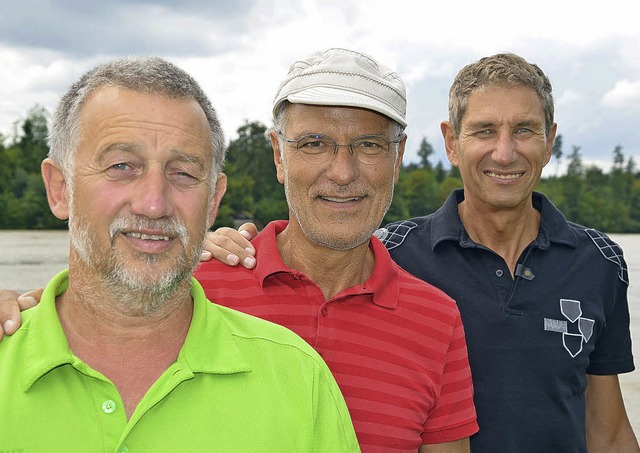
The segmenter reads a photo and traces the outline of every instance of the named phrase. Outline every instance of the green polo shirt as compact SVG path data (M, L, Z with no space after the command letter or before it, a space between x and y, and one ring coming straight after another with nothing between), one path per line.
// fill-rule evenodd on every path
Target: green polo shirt
M186 339L177 359L148 391L128 421L118 391L107 378L84 363L70 351L55 308L55 297L68 288L68 273L64 270L48 283L39 306L25 312L23 326L13 335L0 342L0 452L38 453L43 452L254 452L355 452L359 450L348 412L338 387L322 359L307 343L286 328L208 302L200 285L193 279L191 294L194 300L193 319Z

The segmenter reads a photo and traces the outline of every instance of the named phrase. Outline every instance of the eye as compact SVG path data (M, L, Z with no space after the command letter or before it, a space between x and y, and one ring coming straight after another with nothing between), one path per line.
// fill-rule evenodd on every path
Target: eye
M334 146L333 140L327 137L320 135L310 135L302 137L298 141L298 149L307 152L317 153L324 152L329 150L333 150Z
M189 173L185 171L177 171L173 173L174 176L184 178L193 179L197 179L196 177Z
M375 148L381 149L383 148L383 144L379 142L367 140L364 141L356 142L355 146L366 148L370 148L377 149Z
M300 147L303 148L317 148L325 145L324 144L323 142L318 140L312 140L310 141L304 141L300 142Z
M362 154L372 155L376 155L384 153L388 150L388 143L386 140L376 137L364 137L355 140L352 144L352 148L358 152Z
M110 169L121 171L127 170L131 168L128 163L118 163L111 166Z
M120 162L115 164L110 165L106 170L107 175L115 179L129 178L133 177L137 174L137 170L129 163L125 162Z
M201 169L196 164L192 165L189 163L176 163L169 166L166 171L167 176L174 184L178 186L190 187L199 183L203 178Z

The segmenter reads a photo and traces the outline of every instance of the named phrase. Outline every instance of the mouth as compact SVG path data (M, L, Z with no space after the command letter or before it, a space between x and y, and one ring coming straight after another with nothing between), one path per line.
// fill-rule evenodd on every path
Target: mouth
M524 174L524 172L510 173L497 173L490 171L485 171L484 174L492 178L503 180L513 180L522 177Z
M149 234L137 232L125 232L124 235L131 238L138 239L156 241L169 241L171 238L167 236L154 234Z
M358 196L350 197L339 197L323 196L318 197L325 201L333 202L338 203L344 203L355 202L359 201L364 197L356 197Z
M156 231L124 230L120 232L121 235L133 249L137 253L156 255L166 253L175 243L176 236L164 231Z

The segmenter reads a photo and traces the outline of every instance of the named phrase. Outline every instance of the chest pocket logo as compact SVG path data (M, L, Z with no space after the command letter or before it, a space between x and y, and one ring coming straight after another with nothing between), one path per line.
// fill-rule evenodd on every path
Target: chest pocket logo
M593 333L595 321L591 319L582 317L581 305L580 301L569 299L560 299L560 311L566 320L561 320L544 318L544 330L546 331L562 333L562 341L564 347L573 359L582 351L583 345L589 341Z

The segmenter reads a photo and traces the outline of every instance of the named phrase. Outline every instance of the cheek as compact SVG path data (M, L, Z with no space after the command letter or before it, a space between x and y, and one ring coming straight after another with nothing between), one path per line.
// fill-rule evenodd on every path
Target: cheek
M196 194L192 193L181 194L175 198L176 216L184 222L189 223L196 229L200 229L203 224L207 225L210 219L211 210L217 201L215 197L210 199L208 192Z
M321 181L323 172L323 167L313 166L304 162L290 162L287 166L283 168L283 177L282 182L286 182L290 187L310 187Z

